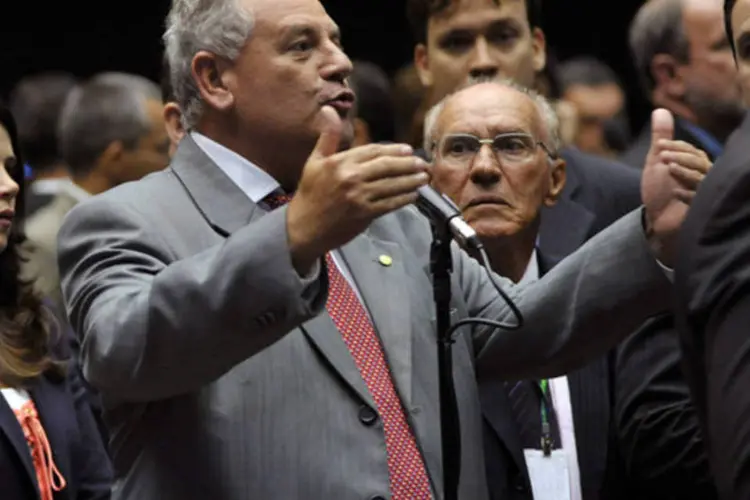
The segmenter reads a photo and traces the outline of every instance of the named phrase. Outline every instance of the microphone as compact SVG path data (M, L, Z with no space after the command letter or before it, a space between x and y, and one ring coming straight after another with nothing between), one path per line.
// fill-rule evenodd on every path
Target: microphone
M458 244L467 250L481 250L483 246L480 241L478 236L471 226L464 221L458 208L450 198L440 193L430 186L426 185L417 189L418 198L415 204L420 211L435 225L440 226L446 226L450 230Z

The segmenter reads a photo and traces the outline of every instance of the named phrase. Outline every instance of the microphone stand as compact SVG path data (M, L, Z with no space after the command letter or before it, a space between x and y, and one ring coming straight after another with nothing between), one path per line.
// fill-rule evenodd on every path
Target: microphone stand
M447 225L433 224L433 241L431 245L430 269L433 275L433 285L437 319L437 333L441 434L443 464L444 500L457 500L461 465L461 445L459 416L454 385L452 365L452 346L454 342L450 336L451 320L450 309L452 260L450 231Z

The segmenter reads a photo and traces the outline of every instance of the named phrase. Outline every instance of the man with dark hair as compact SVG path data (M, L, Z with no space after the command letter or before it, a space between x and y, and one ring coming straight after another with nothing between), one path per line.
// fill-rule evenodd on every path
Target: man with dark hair
M750 499L750 399L748 389L750 382L750 345L748 333L750 318L750 206L747 199L750 188L750 114L730 137L724 151L694 199L679 240L680 253L676 263L677 319L683 351L685 369L693 398L705 435L711 467L722 499ZM750 0L727 0L724 4L727 34L734 48L740 74L748 74L750 68ZM746 98L750 89L745 87Z
M577 108L578 122L576 129L575 145L583 151L593 154L611 157L624 151L629 142L629 126L625 109L626 98L621 83L613 70L603 62L591 57L581 57L567 61L559 66L558 73L562 97Z
M713 161L722 154L724 142L742 120L746 109L742 101L736 68L724 26L721 0L652 0L644 4L634 18L630 28L629 42L632 56L646 94L654 106L669 109L676 117L676 138L694 145L707 152ZM623 161L633 166L640 167L651 143L647 126L632 146L622 157Z
M362 61L354 61L352 73L349 78L350 85L356 94L356 115L354 119L354 136L353 146L357 146L377 142L393 142L395 138L395 117L389 78L382 69L373 63Z
M416 41L414 60L423 84L427 87L434 104L471 79L500 76L509 78L530 89L546 65L546 41L541 26L541 6L536 0L482 0L469 2L453 0L434 1L426 0L408 0L407 11ZM567 164L567 183L558 204L543 213L539 247L548 255L560 258L573 252L586 240L640 204L638 172L617 163L587 155L573 148L566 148L561 152Z
M60 112L67 95L76 86L76 78L69 73L48 72L27 77L21 80L11 92L9 106L17 122L20 144L34 179L26 196L26 214L30 215L49 202L59 190L61 183L67 180L68 173L58 148L57 127Z

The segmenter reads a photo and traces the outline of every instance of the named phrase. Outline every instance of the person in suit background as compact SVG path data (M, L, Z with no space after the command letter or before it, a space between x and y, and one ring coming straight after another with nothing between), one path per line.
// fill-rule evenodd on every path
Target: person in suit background
M490 80L491 86L475 85L454 98L446 98L427 114L424 146L432 158L433 186L451 197L460 209L464 218L477 232L482 240L494 271L520 284L536 281L556 264L537 250L537 243L542 207L556 203L565 183L565 162L557 156L561 144L557 117L551 104L532 91L507 83ZM568 465L570 488L569 499L614 498L621 493L624 468L616 466L620 450L610 448L615 431L612 425L613 378L614 368L607 355L576 371L548 381L552 405L559 427L555 448L561 448ZM491 497L499 499L532 498L527 468L538 466L531 457L527 464L525 455L540 448L539 414L540 398L531 381L509 382L489 380L479 386L485 425L485 457ZM548 153L531 163L519 163L514 156L519 151L533 151L538 143ZM694 149L687 154L707 167L711 165L702 153ZM672 140L665 149L682 151L682 144ZM491 149L483 149L479 139L493 140Z
M33 292L33 287L19 278L19 244L23 239L23 163L14 121L7 108L0 103L0 212L2 219L0 226L0 272L3 276L0 287L0 490L3 499L74 500L109 499L112 476L111 467L88 404L84 389L78 382L77 371L67 369L60 359L66 351L66 345L51 336L51 316ZM59 346L60 353L54 352L53 346Z
M724 143L729 135L742 121L746 108L742 102L736 68L724 29L722 0L653 0L643 4L631 24L629 39L631 53L645 93L654 106L669 109L676 117L675 138L689 143L705 151L713 161L721 155ZM640 168L649 150L650 132L647 125L621 159L627 164Z
M112 435L116 499L256 498L433 498L442 490L438 378L431 280L427 269L431 234L428 222L413 207L417 189L429 181L427 165L402 144L374 144L350 149L352 94L346 83L352 64L342 50L338 28L317 0L216 0L210 3L179 0L172 3L165 35L175 93L187 130L168 170L117 187L75 206L68 215L59 234L59 262L69 319L81 338L84 375L101 392ZM670 263L669 243L681 220L680 179L656 161L644 170L644 210L634 210L573 257L530 286L515 288L506 280L489 273L516 301L525 318L524 329L511 335L470 327L453 351L462 443L460 499L482 500L487 497L476 378L553 376L602 354L646 318L668 307L669 283L657 259ZM455 320L472 316L512 321L513 315L479 264L457 249L452 252Z
M39 209L49 203L68 180L69 173L60 151L58 137L58 122L65 101L69 93L77 85L77 80L72 74L56 72L46 72L26 77L19 81L11 92L9 100L9 107L17 122L20 146L31 175L30 189L26 193L26 217L31 216Z
M122 183L138 179L144 175L167 166L170 141L165 128L159 88L156 84L140 76L120 73L104 73L93 77L69 95L60 119L60 144L63 157L71 173L71 182L65 184L50 204L29 219L26 230L30 249L23 273L30 279L34 279L39 293L52 299L54 306L64 312L64 306L61 295L57 262L57 235L61 222L73 206L92 195L100 193Z
M541 3L537 0L526 0L522 2L501 2L486 0L476 2L408 0L407 11L415 40L414 61L423 83L428 89L434 104L471 79L489 76L509 77L526 88L533 88L536 79L546 66L546 41L541 25ZM540 230L540 250L552 259L558 259L573 252L592 236L640 205L640 177L638 171L618 163L586 154L574 148L564 148L561 153L567 164L567 181L558 203L551 207L546 207Z
M557 70L561 88L562 99L576 107L578 121L574 143L581 151L600 156L613 157L623 152L628 146L630 139L629 125L626 109L626 101L624 89L615 72L603 62L591 57L580 57L563 62Z
M750 295L747 290L750 279L750 205L747 200L750 187L750 116L746 116L744 122L730 138L723 153L697 193L679 238L680 252L675 269L678 326L686 376L707 443L710 463L721 499L750 499L750 448L748 410L750 406L747 389L750 379L749 348L747 326L750 321ZM725 24L728 37L732 42L740 75L750 74L750 55L747 42L750 38L750 0L727 0L725 4ZM745 97L750 96L750 87L744 87Z
M365 61L353 61L353 68L349 83L356 96L353 122L354 130L354 136L352 147L363 145L375 142L395 142L395 126L396 120L390 82L385 72L375 64Z

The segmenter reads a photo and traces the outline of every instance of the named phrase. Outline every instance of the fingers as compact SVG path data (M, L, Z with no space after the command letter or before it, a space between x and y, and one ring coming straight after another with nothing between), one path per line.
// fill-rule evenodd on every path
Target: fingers
M427 172L419 172L419 173L397 177L391 177L382 179L374 182L369 185L369 201L376 204L381 201L407 194L415 193L417 189L429 183L430 177Z
M669 167L671 176L680 183L684 187L692 191L696 191L700 183L704 178L705 174L699 171L676 164L670 164Z
M653 111L651 119L652 139L652 144L656 144L663 139L671 140L674 136L674 119L672 115L667 109L660 108Z
M372 208L375 214L382 215L396 210L416 202L417 200L417 195L416 191L412 191L412 192L395 196L389 198L385 198L373 204Z
M706 174L711 166L711 162L707 157L694 153L690 153L671 151L664 151L660 154L660 158L665 164L669 165L674 164Z
M371 144L351 149L340 153L331 158L332 161L341 162L350 161L348 162L364 163L380 157L412 157L414 152L411 146L404 144Z
M660 139L658 144L662 150L666 151L691 152L700 155L706 155L705 152L697 148L693 145L684 141L674 140L670 140Z
M684 203L690 205L696 195L695 191L687 190L679 188L675 188L673 192L675 199Z
M384 156L375 159L361 166L362 175L364 181L373 181L423 172L429 172L429 166L423 159L413 156L402 157Z
M336 111L330 106L322 106L320 114L320 118L323 122L320 136L312 153L310 158L326 158L336 154L338 152L343 131L343 125L341 119Z

